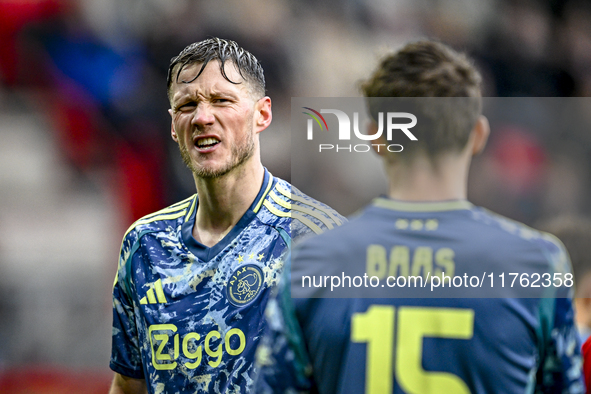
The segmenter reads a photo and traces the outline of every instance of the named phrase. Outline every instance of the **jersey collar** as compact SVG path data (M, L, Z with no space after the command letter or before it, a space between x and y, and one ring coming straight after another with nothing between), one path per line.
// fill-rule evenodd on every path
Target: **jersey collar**
M193 254L201 260L208 261L217 255L237 237L250 223L254 218L260 209L264 200L276 181L269 171L265 167L263 183L257 195L249 208L238 222L222 240L212 247L208 247L200 243L193 237L192 232L194 226L198 203L198 195L196 194L190 208L190 210L184 222L181 227L181 236L184 243Z
M380 197L373 200L372 205L377 207L399 211L412 212L435 212L459 210L470 210L473 206L468 200L453 200L429 202L412 202L396 200L385 197Z

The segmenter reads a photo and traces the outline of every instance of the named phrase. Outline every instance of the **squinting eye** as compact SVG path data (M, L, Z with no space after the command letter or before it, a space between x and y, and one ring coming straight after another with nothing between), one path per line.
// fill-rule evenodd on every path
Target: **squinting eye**
M196 105L195 103L188 103L178 107L179 112L180 111L185 111L194 109Z

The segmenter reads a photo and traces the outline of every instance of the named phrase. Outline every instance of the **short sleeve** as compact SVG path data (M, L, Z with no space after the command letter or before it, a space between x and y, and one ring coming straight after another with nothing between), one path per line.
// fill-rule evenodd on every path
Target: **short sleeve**
M574 318L574 311L572 303L573 282L569 280L568 285L556 288L555 298L542 298L540 305L540 312L539 352L540 360L537 375L536 393L585 393L585 386L582 371L582 362L580 341ZM572 273L570 261L568 254L561 242L554 238L544 238L544 247L550 264L553 277L572 278Z
M265 394L280 393L307 393L312 389L313 383L311 375L311 368L305 348L303 336L297 321L294 307L290 294L290 260L288 257L280 283L274 290L273 296L268 302L265 312L266 325L256 355L257 377L252 388L253 392Z
M544 299L543 303L554 303L553 327L547 330L541 352L541 358L537 378L537 393L585 393L585 387L582 374L582 361L577 330L574 323L574 314L571 299L567 298L557 298L555 299Z
M132 233L126 236L122 244L117 273L113 288L113 315L112 338L112 347L110 363L110 369L125 376L140 379L144 378L134 308L134 304L131 295L131 286L129 265L134 244L134 234Z

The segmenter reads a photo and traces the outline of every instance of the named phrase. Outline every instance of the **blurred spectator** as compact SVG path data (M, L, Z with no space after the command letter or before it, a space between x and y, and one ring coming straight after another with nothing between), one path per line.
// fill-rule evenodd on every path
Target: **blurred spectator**
M574 95L576 82L571 72L563 61L564 49L553 40L558 20L553 17L549 3L533 0L502 0L499 5L499 13L494 24L489 25L489 30L482 43L476 43L476 54L492 75L497 95L503 97L514 97L529 96L536 97L569 96Z

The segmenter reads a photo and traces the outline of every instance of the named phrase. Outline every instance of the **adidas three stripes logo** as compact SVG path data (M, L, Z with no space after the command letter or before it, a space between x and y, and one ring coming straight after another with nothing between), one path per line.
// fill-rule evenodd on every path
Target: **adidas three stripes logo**
M168 302L164 294L161 278L152 285L150 287L146 294L140 301L141 305L151 304L166 303Z

